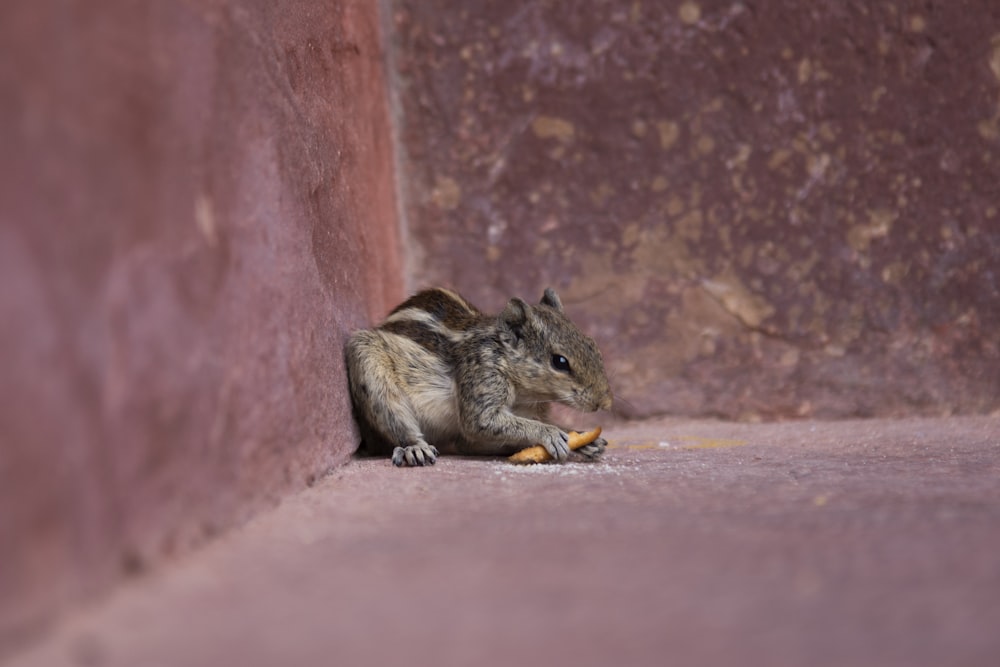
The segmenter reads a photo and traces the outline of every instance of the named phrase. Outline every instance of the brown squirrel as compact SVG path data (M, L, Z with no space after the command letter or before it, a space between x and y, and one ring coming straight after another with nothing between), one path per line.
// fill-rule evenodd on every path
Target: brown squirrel
M345 347L351 396L366 452L374 454L391 454L394 465L422 466L435 463L440 451L495 456L508 455L524 447L540 444L560 463L569 457L566 431L548 422L549 403L555 401L586 412L611 408L612 395L597 345L566 317L559 296L549 287L537 306L513 297L499 315L485 315L460 295L440 287L419 292L394 309L377 328L355 332ZM602 437L577 451L589 460L601 456L608 442Z

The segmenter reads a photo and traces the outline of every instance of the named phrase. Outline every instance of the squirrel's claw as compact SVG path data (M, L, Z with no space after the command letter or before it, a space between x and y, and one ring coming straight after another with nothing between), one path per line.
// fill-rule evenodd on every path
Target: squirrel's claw
M393 464L398 467L407 466L426 466L435 464L438 455L438 451L434 446L424 443L418 443L420 444L403 447L396 447L393 452L392 459Z
M591 443L580 448L575 451L582 455L589 460L596 460L603 454L607 446L607 441L603 437L599 437Z
M552 427L546 437L541 443L552 458L559 462L563 462L567 461L570 451L568 440L570 435L560 429Z

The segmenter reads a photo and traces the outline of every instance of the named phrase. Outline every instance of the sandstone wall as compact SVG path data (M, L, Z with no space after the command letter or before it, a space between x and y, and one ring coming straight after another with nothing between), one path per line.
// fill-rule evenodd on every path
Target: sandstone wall
M341 349L346 332L380 315L403 295L379 12L375 4L359 1L141 2L39 2L14 0L0 10L0 348L0 649L22 638L57 611L154 559L185 549L343 462L356 444L344 382Z
M498 308L509 295L538 296L545 284L556 286L568 308L602 343L626 415L673 413L744 418L835 417L992 411L1000 407L1000 5L990 0L961 2L699 2L398 0L394 17L410 234L416 246L413 284L446 283L488 308Z
M0 654L86 595L214 534L345 460L354 444L340 349L348 331L381 317L410 288L433 282L457 287L484 308L497 309L511 294L537 298L546 284L559 288L568 309L602 343L625 416L671 413L752 419L984 412L1000 408L1000 8L989 0L959 3L707 2L388 0L395 72L386 75L378 4L360 1L11 1L0 7L0 611ZM392 129L401 135L404 225L397 224ZM387 89L398 114L390 121Z

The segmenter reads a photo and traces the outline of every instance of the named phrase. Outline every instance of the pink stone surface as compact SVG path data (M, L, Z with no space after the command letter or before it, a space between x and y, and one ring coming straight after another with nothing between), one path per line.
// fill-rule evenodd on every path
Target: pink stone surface
M858 4L660 2L638 3L391 1L8 2L0 10L0 660L26 665L409 664L588 664L994 665L998 654L998 447L1000 287L997 197L1000 81L1000 11L995 2ZM758 419L993 412L993 418L753 425L674 421L605 425L616 446L602 465L514 469L499 461L447 459L431 470L398 471L383 460L345 463L356 444L340 357L346 333L380 318L413 286L429 282L454 286L489 311L513 295L536 298L547 283L559 289L571 315L602 343L624 416L681 413ZM397 219L394 148L401 154L404 223ZM387 72L381 11L390 19L393 70ZM282 507L228 533L286 497Z
M1000 407L1000 199L1000 5L993 0L931 4L910 0L890 4L697 1L571 3L533 0L399 0L394 2L401 115L410 235L416 244L413 282L449 284L489 310L513 296L531 297L548 284L558 289L567 308L602 345L626 415L678 414L750 419L988 413Z
M939 420L808 422L757 425L671 420L605 427L611 444L604 462L518 467L503 461L443 457L434 468L396 469L386 460L354 461L203 550L129 583L104 602L69 618L47 642L13 658L7 667L220 665L331 664L372 665L642 665L991 666L1000 652L1000 559L1000 421L994 417Z
M378 8L368 2L152 2L13 2L0 8L0 355L0 648L19 641L85 596L169 553L183 551L344 462L356 445L343 376L341 349L347 331L367 323L403 296Z

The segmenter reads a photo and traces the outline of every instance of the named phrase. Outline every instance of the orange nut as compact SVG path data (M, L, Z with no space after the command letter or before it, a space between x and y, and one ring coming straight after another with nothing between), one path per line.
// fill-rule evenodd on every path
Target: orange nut
M508 457L509 461L515 463L542 463L552 460L552 457L544 447L540 445L535 445L524 449ZM583 433L572 431L568 433L568 444L570 450L575 450L591 443L600 436L602 429L598 426L591 430Z

